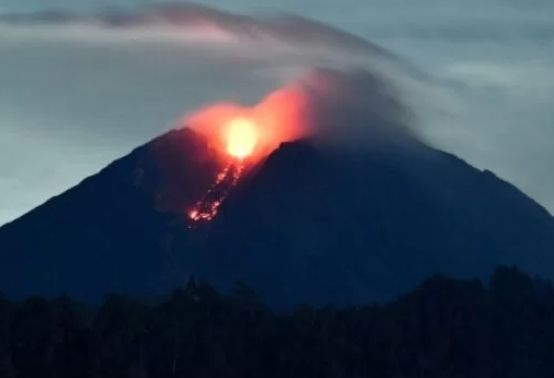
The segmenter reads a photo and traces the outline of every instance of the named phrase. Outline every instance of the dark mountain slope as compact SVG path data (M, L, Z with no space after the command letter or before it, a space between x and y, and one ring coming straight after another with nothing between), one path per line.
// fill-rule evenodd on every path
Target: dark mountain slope
M139 295L156 295L185 282L191 274L226 287L240 278L273 304L283 305L304 301L319 303L355 303L390 297L411 288L430 273L440 272L463 277L485 276L499 264L516 264L533 273L554 277L554 220L544 209L515 188L486 171L479 171L453 156L418 144L411 146L375 146L368 151L351 154L315 146L306 141L283 144L243 180L224 204L219 215L212 223L188 228L183 214L206 190L219 168L217 157L202 138L187 130L173 131L136 150L64 194L55 198L9 225L0 228L0 286L8 295L51 294L66 292L82 298L97 300L108 291Z
M480 172L454 156L421 146L377 149L355 156L321 151L307 143L290 143L282 146L228 202L207 232L209 236L201 249L211 253L204 272L213 280L239 277L247 282L255 282L258 289L269 298L280 298L287 302L296 302L308 297L320 303L331 300L348 303L387 298L412 288L417 282L433 273L440 272L460 277L486 276L500 264L515 264L531 271L552 277L554 273L554 221L548 212L511 185L499 179L490 172Z
M218 167L216 154L209 150L206 141L188 130L171 132L139 148L68 191L50 200L12 223L0 228L0 290L15 296L37 294L53 295L64 292L86 299L100 300L106 292L119 292L135 294L156 294L164 284L165 259L159 248L172 224L179 221L167 209L185 209L204 192L214 177Z

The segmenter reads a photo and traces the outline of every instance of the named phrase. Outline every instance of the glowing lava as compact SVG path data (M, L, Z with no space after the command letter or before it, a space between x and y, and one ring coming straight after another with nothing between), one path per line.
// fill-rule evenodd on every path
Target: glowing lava
M255 123L244 117L235 117L226 123L224 133L226 141L226 153L231 156L231 160L221 172L217 175L214 183L210 188L205 196L199 201L195 205L188 213L189 219L195 222L207 222L212 220L216 216L220 206L231 190L237 183L245 169L245 164L244 159L250 156L254 152L258 139L258 135Z
M292 83L269 94L258 103L251 106L246 106L231 102L220 102L198 110L188 115L183 120L183 125L191 128L206 137L212 146L225 158L246 159L252 162L262 159L278 147L281 143L301 138L311 133L312 127L312 101L309 90L301 83Z
M253 122L245 118L235 118L230 121L227 127L227 151L230 155L239 159L243 159L252 154L256 145L258 138L256 128Z
M309 121L310 117L311 101L305 86L301 84L292 84L272 92L256 105L249 107L230 102L226 102L215 104L200 110L188 116L183 123L197 131L208 139L211 146L220 153L225 167L217 176L204 197L197 202L188 212L188 218L194 223L209 222L216 216L221 205L246 171L255 163L270 153L283 142L294 140L306 135L310 127Z
M232 162L222 171L217 175L216 180L202 199L195 204L188 214L189 219L196 223L203 222L209 222L216 216L220 206L230 192L231 189L236 185L244 170L244 164L241 160L237 162Z

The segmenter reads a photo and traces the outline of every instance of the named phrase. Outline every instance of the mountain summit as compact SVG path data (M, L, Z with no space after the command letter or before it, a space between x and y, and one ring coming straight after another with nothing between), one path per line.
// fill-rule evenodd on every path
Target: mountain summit
M480 171L452 155L418 143L411 145L381 145L354 152L329 148L307 140L285 143L245 174L225 199L216 217L209 222L192 224L186 213L206 192L222 167L219 157L203 137L187 128L170 132L135 150L79 184L0 229L0 290L12 297L67 294L90 301L97 301L110 292L144 296L157 296L186 283L192 275L228 289L236 280L246 283L273 305L284 306L305 302L317 304L350 304L386 299L411 289L421 280L436 272L467 278L488 276L498 264L512 264L534 273L554 278L554 218L543 208L513 186L488 171Z

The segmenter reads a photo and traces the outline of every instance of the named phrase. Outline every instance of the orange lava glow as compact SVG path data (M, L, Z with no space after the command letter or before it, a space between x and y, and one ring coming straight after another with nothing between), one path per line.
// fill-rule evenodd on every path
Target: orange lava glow
M309 98L303 86L294 84L271 93L256 105L249 107L230 102L224 102L206 107L186 117L183 123L209 138L212 145L224 156L241 159L249 158L250 163L260 159L268 154L283 142L299 139L309 133L308 113L309 105Z
M244 169L244 165L239 159L239 163L235 163L233 162L226 166L217 176L215 181L209 189L204 197L198 201L188 213L188 218L195 223L205 222L209 222L217 215L219 208L228 195L231 189L236 185L242 174Z
M281 143L298 139L307 135L310 131L310 97L303 82L284 87L271 93L256 105L249 107L229 102L220 103L204 108L189 116L184 120L184 124L207 137L211 145L219 152L222 159L224 168L214 177L214 182L205 195L187 213L189 220L194 224L209 222L216 216L223 202L248 168L277 148Z
M248 156L251 155L255 148L258 138L257 131L254 123L246 118L234 118L226 125L227 151L230 155L239 159L243 159Z

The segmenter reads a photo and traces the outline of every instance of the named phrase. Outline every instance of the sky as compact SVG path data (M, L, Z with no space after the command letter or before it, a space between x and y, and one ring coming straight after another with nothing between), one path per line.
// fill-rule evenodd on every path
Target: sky
M343 40L312 40L309 33L319 24L294 19L293 43L284 26L262 43L241 35L238 39L208 28L187 35L156 25L133 28L111 28L80 20L69 25L56 23L12 22L14 14L35 16L45 10L89 15L96 13L124 15L163 2L142 0L0 0L0 203L0 224L9 221L74 185L142 143L170 129L185 114L211 102L228 99L255 103L262 95L310 66L362 66L380 72L394 83L417 116L417 132L435 146L454 153L481 169L487 168L516 185L554 213L554 147L554 106L554 10L554 2L547 0L433 0L408 1L392 0L287 0L281 1L226 0L198 2L231 13L266 17L282 13L293 14L324 23L330 36L340 35ZM358 39L343 36L346 31L369 41L361 53L345 45ZM385 56L373 43L398 56L398 60Z

